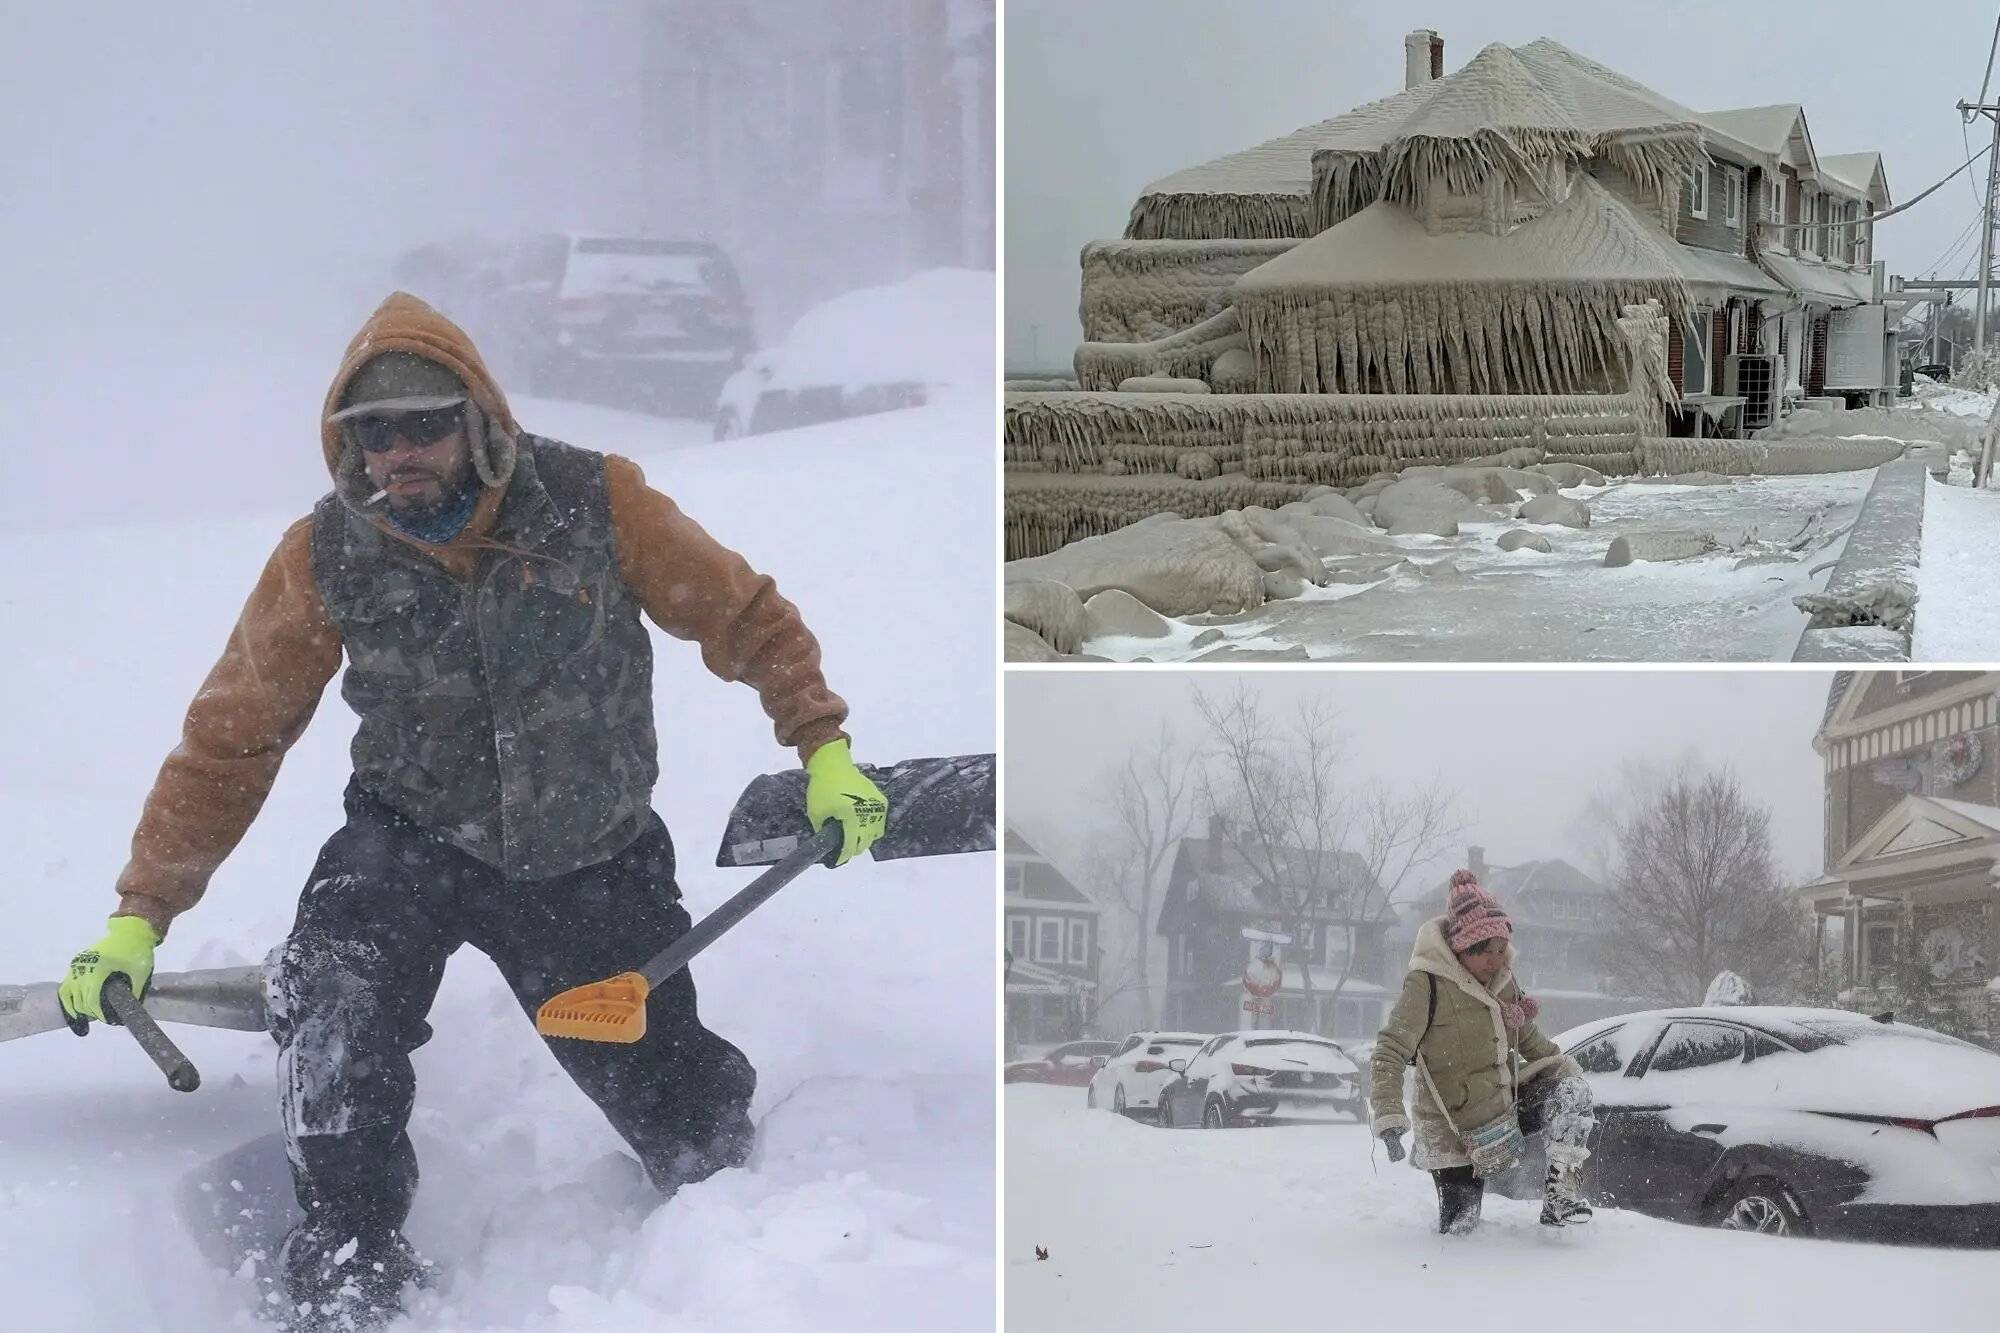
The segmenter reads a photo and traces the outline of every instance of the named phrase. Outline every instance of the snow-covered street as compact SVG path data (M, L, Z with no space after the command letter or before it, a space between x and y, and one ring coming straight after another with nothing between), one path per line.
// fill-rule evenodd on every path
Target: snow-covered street
M450 966L417 1064L420 1092L412 1130L425 1174L409 1233L446 1276L397 1330L880 1329L886 1320L932 1330L992 1327L994 1010L989 990L961 982L992 967L992 857L977 855L810 871L695 964L706 1023L742 1047L759 1068L760 1158L648 1211L599 1178L620 1140L549 1056L489 962L467 949ZM278 535L327 484L311 422L332 360L311 389L305 367L273 360L180 366L179 403L247 402L248 416L178 409L161 419L119 418L145 400L99 397L99 428L147 441L143 467L108 477L51 448L36 455L43 505L16 508L0 551L15 576L0 595L10 630L0 678L11 709L0 828L11 855L0 979L50 980L101 925L142 797ZM519 396L515 412L529 429L634 458L686 511L777 579L823 642L828 681L850 701L856 757L870 762L993 748L991 581L971 554L994 548L988 392L925 408L726 444L704 443L709 426ZM173 1208L178 1183L217 1155L277 1129L273 1045L261 1036L174 1028L206 1080L195 1095L173 1094L124 1033L100 1029L82 1042L60 1032L0 1046L0 1325L27 1330L81 1325L160 1333L252 1328L253 1282L206 1265ZM354 717L331 689L248 838L158 952L166 971L256 962L283 934L316 848L337 825ZM654 800L678 840L681 884L697 917L749 878L711 865L725 812L749 778L791 766L750 691L709 677L693 648L655 635L662 778ZM256 422L258 463L219 479L200 470L213 432L242 433ZM60 438L56 392L29 433ZM80 527L55 503L70 495L96 521ZM89 373L65 363L41 372L58 384ZM173 497L211 492L183 513Z
M1606 1328L1646 1333L1793 1328L1825 1333L1903 1328L1935 1333L1976 1333L1993 1328L2000 1254L1836 1243L1706 1230L1604 1209L1587 1229L1554 1231L1537 1224L1537 1206L1488 1195L1482 1226L1469 1238L1436 1235L1436 1199L1423 1173L1389 1163L1361 1125L1164 1131L1085 1108L1081 1089L1013 1085L1006 1090L1005 1287L1008 1327L1025 1330L1177 1329L1289 1323L1502 1330Z

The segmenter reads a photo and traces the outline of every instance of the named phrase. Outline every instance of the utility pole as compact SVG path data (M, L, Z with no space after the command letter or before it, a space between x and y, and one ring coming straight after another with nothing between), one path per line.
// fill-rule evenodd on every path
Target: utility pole
M1983 352L1988 317L1994 216L1996 162L2000 162L2000 104L1988 103L1969 104L1961 100L1957 105L1963 118L1974 112L1993 120L1993 151L1988 155L1986 186L1983 194L1978 289L1975 312L1975 355Z

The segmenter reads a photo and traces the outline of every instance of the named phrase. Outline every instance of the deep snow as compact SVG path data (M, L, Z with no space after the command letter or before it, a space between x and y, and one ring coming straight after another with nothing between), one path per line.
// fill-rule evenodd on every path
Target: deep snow
M409 1234L449 1271L443 1290L397 1329L475 1330L991 1328L993 1281L993 999L993 860L981 855L811 871L695 963L705 1021L746 1050L760 1070L761 1161L689 1189L643 1219L586 1182L621 1142L557 1068L484 958L461 950L430 1017L437 1036L416 1054L420 1090L412 1129L426 1173ZM312 424L332 358L324 366L188 356L92 403L92 426L139 441L131 470L88 470L61 452L60 392L17 428L45 444L32 457L38 503L9 505L0 688L10 707L0 833L10 853L0 979L48 980L101 929L137 810L186 707L279 534L326 485ZM669 422L554 401L515 400L527 428L633 458L696 519L776 578L823 640L828 679L851 703L856 756L865 762L994 748L991 584L993 402L985 391L922 409L730 444L706 444L707 422ZM60 1032L0 1045L0 1326L197 1333L247 1327L251 1283L204 1265L170 1204L182 1174L277 1127L273 1045L262 1036L173 1028L207 1079L197 1095L174 1095L122 1032L99 1030L82 1042ZM353 717L331 688L248 838L159 952L167 970L255 962L282 934L317 847L336 826ZM748 872L710 868L725 811L751 776L791 765L748 689L709 678L692 647L655 636L663 775L654 800L677 838L683 890L697 916L748 880ZM203 472L216 435L250 437L227 468ZM91 367L51 364L40 376L81 385ZM990 332L991 308L962 312Z
M1488 1195L1481 1227L1469 1237L1437 1236L1435 1195L1425 1175L1374 1152L1365 1126L1348 1124L1226 1130L1159 1130L1085 1108L1081 1090L1018 1085L1006 1088L1005 1291L1008 1328L1043 1333L1071 1330L1227 1328L1298 1323L1407 1329L1530 1330L1605 1328L1640 1333L1688 1333L1692 1330L1798 1329L1818 1333L1921 1329L1928 1333L1981 1333L1994 1327L1993 1293L2000 1288L2000 1253L1890 1247L1720 1232L1602 1209L1588 1228L1556 1231L1538 1226L1538 1205Z

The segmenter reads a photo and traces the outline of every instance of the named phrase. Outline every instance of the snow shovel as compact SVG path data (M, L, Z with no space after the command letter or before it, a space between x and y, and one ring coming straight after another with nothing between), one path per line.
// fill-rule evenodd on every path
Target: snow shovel
M768 869L639 970L571 988L543 1003L536 1015L536 1028L542 1035L600 1042L634 1043L646 1035L646 997L659 985L814 862L830 864L841 846L841 829L831 820L815 834L804 814L804 771L792 770L753 779L733 807L717 858L718 866L769 865ZM994 850L995 845L994 760L993 754L909 760L889 768L861 767L883 792L890 808L886 828L869 853L879 860Z
M128 980L121 975L107 979L101 993L108 1024L125 1027L178 1091L193 1092L201 1083L197 1069L159 1027L159 1020L248 1031L268 1031L262 969L255 966L155 974L144 1004L134 996ZM0 1042L68 1027L80 1035L88 1030L88 1021L69 1019L60 1005L57 982L0 986Z

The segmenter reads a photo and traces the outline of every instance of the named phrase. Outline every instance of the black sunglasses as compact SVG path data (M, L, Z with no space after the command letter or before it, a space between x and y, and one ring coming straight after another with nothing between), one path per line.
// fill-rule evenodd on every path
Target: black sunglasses
M361 449L371 453L386 452L399 437L419 447L434 444L461 428L463 421L462 407L453 407L402 413L390 416L368 416L355 419L348 423Z

